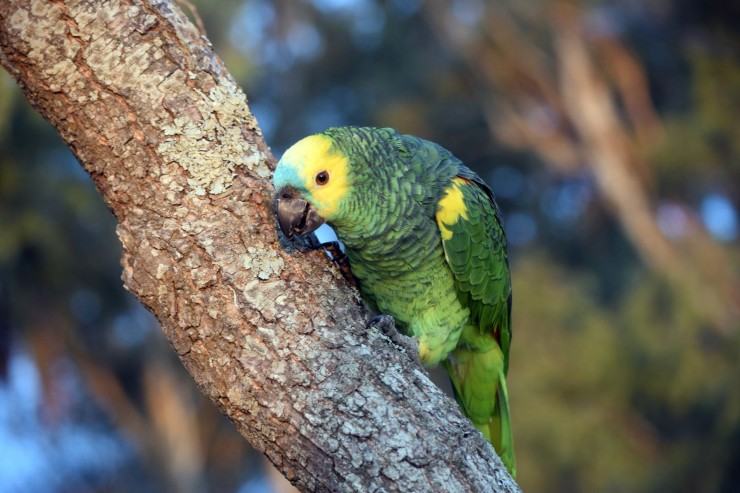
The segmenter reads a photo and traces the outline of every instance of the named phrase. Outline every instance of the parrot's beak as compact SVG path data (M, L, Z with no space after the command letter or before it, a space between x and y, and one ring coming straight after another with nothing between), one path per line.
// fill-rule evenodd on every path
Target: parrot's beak
M294 187L286 186L279 190L277 194L277 214L279 226L286 237L291 238L296 234L303 236L308 234L314 231L324 223L324 219L320 217L316 209L304 199Z

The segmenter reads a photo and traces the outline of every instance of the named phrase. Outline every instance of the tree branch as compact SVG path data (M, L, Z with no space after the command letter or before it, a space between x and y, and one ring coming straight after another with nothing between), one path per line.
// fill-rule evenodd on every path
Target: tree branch
M321 253L293 256L280 249L274 225L270 176L275 163L241 92L207 41L176 7L165 1L79 1L5 0L0 2L0 61L15 78L35 108L57 129L94 181L119 223L117 231L123 247L123 277L127 288L158 318L163 331L199 386L233 422L250 443L265 454L296 485L304 491L519 491L487 442L429 380L414 358L395 347L379 330L365 330L365 315L357 305L354 292L342 282Z

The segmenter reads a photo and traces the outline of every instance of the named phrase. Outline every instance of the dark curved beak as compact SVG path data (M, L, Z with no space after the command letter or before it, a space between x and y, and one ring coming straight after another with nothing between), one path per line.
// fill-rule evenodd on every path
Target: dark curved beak
M294 234L304 236L314 231L324 223L324 219L320 217L316 209L303 198L295 188L288 186L281 188L277 193L277 216L279 225L284 235L289 238L292 238Z

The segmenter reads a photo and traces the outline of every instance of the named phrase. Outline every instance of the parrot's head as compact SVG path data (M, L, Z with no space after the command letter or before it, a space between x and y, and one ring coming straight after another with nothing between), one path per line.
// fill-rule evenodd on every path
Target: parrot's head
M273 181L277 196L277 215L281 230L289 238L296 234L303 236L312 232L325 222L336 219L341 210L342 201L346 198L350 190L350 160L330 136L325 134L317 134L305 138L290 147L283 155L274 173Z

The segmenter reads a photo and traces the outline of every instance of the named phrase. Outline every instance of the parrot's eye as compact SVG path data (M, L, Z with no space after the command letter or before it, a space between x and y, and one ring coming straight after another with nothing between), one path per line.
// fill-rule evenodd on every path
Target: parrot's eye
M329 173L326 171L321 171L316 175L315 180L316 184L322 186L327 184L329 180Z

